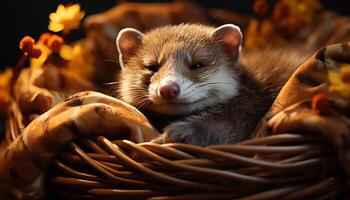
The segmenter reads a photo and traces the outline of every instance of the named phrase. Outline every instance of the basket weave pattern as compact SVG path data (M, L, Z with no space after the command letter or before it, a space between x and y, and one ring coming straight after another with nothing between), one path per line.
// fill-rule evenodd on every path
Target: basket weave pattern
M347 179L330 145L318 136L286 133L258 138L231 145L220 145L205 147L200 147L184 144L163 144L143 143L137 144L127 140L111 140L101 136L96 138L84 139L71 143L67 147L50 165L47 180L47 188L50 198L57 196L72 199L209 199L230 199L234 198L247 199L284 199L317 198L324 199L335 198L346 191ZM9 124L12 129L10 138L15 139L19 133L21 115L13 104Z

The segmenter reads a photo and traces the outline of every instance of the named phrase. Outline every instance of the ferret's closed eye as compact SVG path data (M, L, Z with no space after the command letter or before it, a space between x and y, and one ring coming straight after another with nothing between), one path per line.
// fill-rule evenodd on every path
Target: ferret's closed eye
M189 66L190 71L191 70L194 70L204 67L204 64L199 62L195 63L194 63Z
M159 70L160 66L159 64L152 64L147 66L146 65L146 69L147 69L153 72L157 72Z

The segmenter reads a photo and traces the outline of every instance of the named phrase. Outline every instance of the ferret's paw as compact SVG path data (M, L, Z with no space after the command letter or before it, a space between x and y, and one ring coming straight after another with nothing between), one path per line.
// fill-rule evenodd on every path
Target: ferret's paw
M157 138L151 142L163 144L164 143L183 143L204 146L212 144L217 144L219 139L217 135L214 133L210 132L205 124L193 122L189 121L191 122L177 122L173 123L167 127L166 128L162 135Z

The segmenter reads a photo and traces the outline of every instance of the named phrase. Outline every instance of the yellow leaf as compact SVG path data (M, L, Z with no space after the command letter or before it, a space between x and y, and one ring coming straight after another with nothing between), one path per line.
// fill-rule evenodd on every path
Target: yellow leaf
M64 5L60 4L57 9L56 12L52 13L49 15L50 23L48 27L48 29L54 32L64 31L66 33L70 32L72 29L76 29L79 28L80 22L84 16L86 14L82 11L80 11L80 6L81 5L77 4L70 5L66 7Z

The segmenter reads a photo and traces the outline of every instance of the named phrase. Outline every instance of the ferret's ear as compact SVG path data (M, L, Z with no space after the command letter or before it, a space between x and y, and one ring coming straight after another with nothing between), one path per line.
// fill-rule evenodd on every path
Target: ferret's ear
M141 32L135 29L131 28L123 28L119 33L116 39L116 45L118 50L120 66L123 68L125 63L134 55L135 55L136 51L141 44L144 36Z
M222 43L224 46L224 50L230 54L234 56L235 59L238 58L239 52L241 50L242 38L242 33L239 27L235 25L231 24L226 24L217 28L213 31L212 35L214 39L215 40Z

